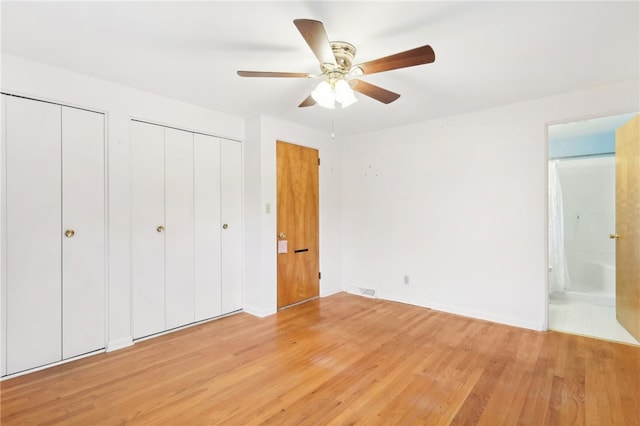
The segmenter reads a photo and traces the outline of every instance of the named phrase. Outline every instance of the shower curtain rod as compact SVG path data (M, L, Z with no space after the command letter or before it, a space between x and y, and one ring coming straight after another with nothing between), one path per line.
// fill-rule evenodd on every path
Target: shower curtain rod
M593 154L575 155L571 156L553 157L549 158L548 161L557 160L573 159L588 158L606 157L615 156L615 152L610 152L612 153L601 153Z

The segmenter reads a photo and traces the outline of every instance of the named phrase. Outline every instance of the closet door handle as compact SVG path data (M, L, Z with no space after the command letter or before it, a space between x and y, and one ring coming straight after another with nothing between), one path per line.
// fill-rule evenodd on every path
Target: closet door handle
M228 229L228 224L224 223L226 224L223 224L222 228L224 229Z
M69 237L73 237L75 235L75 231L71 229L69 229L65 231L65 236L71 238Z
M164 226L160 225L162 226L158 226L156 229L158 233L162 233L164 230L165 229Z
M610 234L609 237L610 239L614 239L616 240L620 237L619 236L618 234Z

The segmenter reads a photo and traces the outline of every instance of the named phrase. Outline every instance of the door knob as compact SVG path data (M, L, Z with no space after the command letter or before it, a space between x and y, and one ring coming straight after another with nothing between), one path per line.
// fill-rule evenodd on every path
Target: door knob
M65 231L65 236L71 238L69 237L73 237L75 235L75 231L71 229L69 229Z
M162 226L158 226L156 230L157 230L158 233L162 233L164 230L165 229L164 226L160 225Z
M228 224L224 223L226 224L223 224L222 228L224 229L228 229Z
M280 240L282 240L286 239L286 234L284 232L280 232L278 236Z
M619 237L618 234L610 234L609 237L611 239L615 239L616 241Z

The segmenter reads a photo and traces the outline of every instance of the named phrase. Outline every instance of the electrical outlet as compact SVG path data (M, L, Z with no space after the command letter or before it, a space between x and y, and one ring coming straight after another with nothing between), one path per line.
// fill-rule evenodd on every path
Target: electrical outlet
M410 277L407 275L405 275L404 278L404 283L405 285L409 285L410 283Z

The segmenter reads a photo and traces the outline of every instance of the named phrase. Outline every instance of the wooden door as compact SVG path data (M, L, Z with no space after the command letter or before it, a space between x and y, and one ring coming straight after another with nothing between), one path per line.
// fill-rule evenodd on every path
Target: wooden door
M616 240L616 314L618 321L640 342L640 116L639 114L617 130L616 135L616 232L618 236Z
M194 258L193 183L193 133L169 128L165 128L165 174L164 178L165 200L165 299L166 330L194 322L195 295L194 294Z
M105 233L104 152L104 115L76 108L62 107L62 309L62 338L63 358L69 358L100 349L105 347Z
M164 131L163 127L140 122L132 121L131 172L132 189L131 200L131 261L133 320L133 337L138 338L160 332L165 330L165 237L164 228L165 224L164 211Z
M199 321L221 315L221 235L222 225L220 215L220 139L211 136L199 134L194 134L194 226L195 232L194 239L195 254L194 262L195 284L195 320Z
M280 308L319 296L319 207L318 184L318 150L278 141L276 146L277 156L277 249L278 290L277 303Z
M239 310L243 308L242 239L242 146L239 142L228 140L221 140L221 219L222 223L221 242L221 309L223 314Z
M5 146L6 158L4 166L6 173L6 214L5 218L6 252L5 256L6 302L6 373L10 374L61 360L62 355L61 314L61 154L61 106L16 97L6 96L6 139Z

